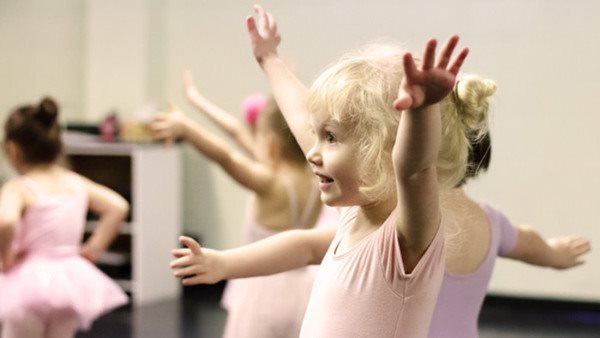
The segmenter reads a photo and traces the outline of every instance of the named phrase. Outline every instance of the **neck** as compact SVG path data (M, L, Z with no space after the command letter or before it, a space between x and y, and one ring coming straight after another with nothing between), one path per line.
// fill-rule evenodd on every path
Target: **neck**
M441 193L442 194L452 197L461 197L466 196L464 189L461 187L457 187Z
M358 217L359 223L364 224L370 226L378 226L382 224L389 216L395 208L397 203L395 196L394 198L389 198L383 199L379 201L368 204L362 205L359 212Z
M440 202L443 209L447 209L462 208L468 203L472 202L472 200L466 193L462 187L454 188L450 190L446 191L440 193Z
M35 174L41 172L46 172L50 171L54 169L54 164L52 163L46 163L44 164L39 164L21 165L18 169L19 173L24 174L22 175L29 174Z

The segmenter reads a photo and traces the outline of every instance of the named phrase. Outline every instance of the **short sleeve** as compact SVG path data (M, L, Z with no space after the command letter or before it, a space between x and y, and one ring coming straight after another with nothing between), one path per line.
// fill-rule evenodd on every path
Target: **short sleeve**
M506 216L500 211L488 205L485 205L486 212L487 212L493 227L495 227L499 235L498 250L498 255L502 257L506 257L514 248L516 244L518 235L518 231Z
M431 282L436 280L436 276L443 270L445 261L444 230L443 223L439 226L427 249L415 267L410 273L406 274L402 254L402 249L399 243L397 230L395 224L395 212L393 212L378 231L377 239L376 243L380 258L380 263L386 279L391 287L395 290L403 290L402 295L419 293L430 290ZM404 288L405 284L408 288Z

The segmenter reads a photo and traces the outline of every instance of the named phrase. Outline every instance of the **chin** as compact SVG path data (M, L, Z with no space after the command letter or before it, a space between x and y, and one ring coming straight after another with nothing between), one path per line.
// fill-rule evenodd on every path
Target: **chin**
M327 196L323 194L321 194L321 201L326 205L330 207L344 207L351 206L351 204L345 203L341 200L339 198L337 199L330 196Z
M323 203L328 206L337 206L335 203L334 199L333 199L329 196L328 196L322 192L321 193L320 198Z

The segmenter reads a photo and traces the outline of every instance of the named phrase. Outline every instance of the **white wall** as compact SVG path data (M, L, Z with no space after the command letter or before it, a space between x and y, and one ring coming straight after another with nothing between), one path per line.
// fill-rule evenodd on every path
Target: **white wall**
M458 33L472 52L463 69L497 80L499 90L494 100L492 124L494 151L490 172L469 187L473 194L501 208L516 223L530 223L546 236L575 233L590 237L593 245L600 243L600 231L595 211L600 180L596 174L600 169L598 117L595 99L600 88L597 76L600 72L598 26L595 16L600 10L600 4L592 1L565 2L556 0L444 1L272 1L262 3L278 20L283 39L280 50L284 57L294 62L300 79L308 84L318 75L319 71L344 51L381 38L405 43L408 49L420 52L424 41L431 36L443 39L450 33ZM116 0L102 6L107 14L114 5L115 18L129 15L134 28L127 29L128 21L112 22L112 16L104 14L105 25L122 25L113 30L138 41L118 41L133 49L140 67L134 69L134 78L111 82L116 90L133 93L126 102L131 107L151 98L163 103L171 98L190 114L194 114L182 95L181 72L187 67L194 73L198 87L210 98L239 116L241 100L248 94L269 91L268 85L250 53L244 21L254 1L180 0L137 0L125 6ZM39 96L48 87L68 101L72 116L103 94L93 90L83 93L80 84L98 85L84 76L90 71L85 62L100 58L85 53L112 48L105 42L83 32L91 23L82 21L80 14L101 15L77 1L55 1L52 6L43 1L0 0L0 56L3 75L1 108ZM228 247L236 243L246 194L217 168L187 148L184 169L185 227L203 234L207 246ZM587 257L587 265L568 272L555 272L502 262L497 269L491 285L495 292L600 301L600 283L599 252L595 251ZM49 67L30 52L49 35L69 48L51 48L57 66ZM94 72L110 74L114 68L97 60ZM41 29L33 29L23 20L34 20ZM14 36L18 32L20 40L26 35L28 44L19 44ZM63 18L56 24L50 13ZM84 44L89 37L93 46Z
M27 0L0 0L0 118L2 125L0 136L3 137L3 123L9 111L18 105L38 101L44 95L53 95L61 98L64 119L76 117L81 112L83 101L81 85L83 73L83 2L76 0L39 1ZM0 154L0 183L9 175L10 169L6 162L3 150Z
M61 98L64 118L77 116L81 111L83 104L81 85L83 73L83 33L84 19L83 14L84 6L83 2L76 0L43 1L23 0L0 0L0 94L0 115L3 121L8 111L20 103L36 101L46 94L51 94Z

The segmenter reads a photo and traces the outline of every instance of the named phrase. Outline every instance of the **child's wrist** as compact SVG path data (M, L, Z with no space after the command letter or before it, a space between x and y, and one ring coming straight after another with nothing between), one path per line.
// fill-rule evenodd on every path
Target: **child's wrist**
M227 251L216 251L215 249L215 258L217 262L216 266L218 266L221 272L220 276L220 280L224 280L232 278L233 273L231 272L232 268L230 262L231 262L231 258L227 253Z
M436 109L436 107L438 103L423 103L423 104L417 107L413 107L408 110L418 113L421 113L430 111Z
M180 135L177 136L180 137L186 140L189 139L190 133L191 135L192 124L193 122L187 116L183 115L182 116L180 122Z
M258 59L260 64L263 69L280 60L277 52L276 51L265 54Z

